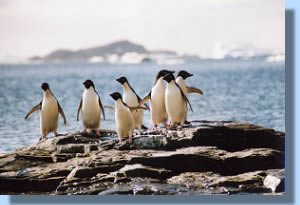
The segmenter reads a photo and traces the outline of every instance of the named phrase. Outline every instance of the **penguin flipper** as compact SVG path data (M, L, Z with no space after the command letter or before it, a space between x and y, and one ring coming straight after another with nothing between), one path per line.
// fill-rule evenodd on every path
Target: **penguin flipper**
M57 102L58 106L58 110L60 114L63 118L65 126L67 124L65 115L63 110L60 105L58 101Z
M189 106L192 112L193 112L192 106L191 105L188 99L184 93L183 92L179 85L176 83L176 84L180 91L183 98L188 105L189 103Z
M99 95L98 94L99 104L101 108L102 114L105 121L106 119L104 109L104 108L101 102Z
M193 110L189 100L188 99L184 94L182 91L182 93L183 97L186 102L186 104L187 102L189 106L192 112L193 112Z
M194 93L202 95L204 94L202 90L194 87L188 87L187 85L187 93Z
M145 95L144 99L140 100L139 105L145 105L145 107L149 110L150 110L149 106L146 104L145 103L149 100L151 99L151 90L150 92L146 97Z
M150 109L148 105L149 104L144 104L144 106L148 109L146 110L150 111Z
M128 108L129 108L131 112L135 110L140 109L147 110L147 108L145 107L140 106L132 107L128 106Z
M25 119L27 119L30 115L36 111L41 110L42 106L42 101L37 105L35 106L26 114Z
M81 100L78 108L77 115L77 121L79 121L79 117L82 106L82 98Z

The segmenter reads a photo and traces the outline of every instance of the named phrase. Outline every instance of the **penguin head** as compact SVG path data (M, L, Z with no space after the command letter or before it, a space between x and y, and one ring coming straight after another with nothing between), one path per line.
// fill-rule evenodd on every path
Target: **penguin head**
M115 93L111 93L110 95L116 102L118 99L122 99L122 97L120 93L118 92L113 92Z
M166 76L167 74L171 73L171 74L175 72L176 71L171 71L164 69L162 71L161 69L158 73L156 78L157 80L162 77Z
M117 81L121 84L123 85L126 81L128 84L127 78L123 76L115 80Z
M193 76L193 74L186 72L188 71L182 70L178 72L177 77L182 77L184 80L189 77Z
M41 86L42 90L46 91L47 90L49 89L49 84L47 83L43 83Z
M83 86L84 85L86 89L89 89L92 85L93 89L94 87L95 89L93 81L89 80L85 80L87 81L83 82Z
M175 78L173 74L172 73L168 73L166 76L165 75L163 79L169 83L174 80L175 80Z

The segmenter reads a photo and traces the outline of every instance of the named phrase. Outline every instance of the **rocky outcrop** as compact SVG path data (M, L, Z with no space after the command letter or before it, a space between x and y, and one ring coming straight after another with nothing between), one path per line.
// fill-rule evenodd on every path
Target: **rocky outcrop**
M0 194L141 194L225 194L248 193L284 193L284 133L246 123L223 121L195 121L188 127L182 127L175 130L169 130L162 128L156 130L136 131L133 140L133 144L128 144L124 142L119 143L115 131L111 130L102 130L103 137L99 138L95 135L76 132L48 139L44 141L22 149L0 155Z

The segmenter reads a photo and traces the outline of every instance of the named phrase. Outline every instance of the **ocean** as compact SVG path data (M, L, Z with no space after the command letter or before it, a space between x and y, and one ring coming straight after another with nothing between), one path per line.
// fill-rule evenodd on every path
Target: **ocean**
M270 63L260 60L223 60L217 61L205 60L200 62L163 66L150 63L127 65L95 64L38 64L0 65L0 152L6 152L38 142L40 135L38 111L28 119L24 119L27 112L42 100L41 84L45 82L49 83L51 90L58 100L64 111L67 119L67 125L64 126L61 116L59 120L58 132L62 133L83 130L82 121L77 122L76 117L78 107L84 87L82 83L87 79L92 79L104 105L115 105L109 94L116 91L122 92L122 87L115 79L125 75L131 85L142 99L150 90L156 74L161 69L168 69L177 71L184 69L195 75L185 81L187 85L194 86L203 90L204 96L190 94L189 99L193 107L194 112L188 111L188 120L231 120L248 122L272 128L281 131L285 131L285 68L284 63ZM114 112L109 109L105 109L107 120L101 122L101 128L115 129ZM145 125L152 129L150 113L145 110L144 121Z

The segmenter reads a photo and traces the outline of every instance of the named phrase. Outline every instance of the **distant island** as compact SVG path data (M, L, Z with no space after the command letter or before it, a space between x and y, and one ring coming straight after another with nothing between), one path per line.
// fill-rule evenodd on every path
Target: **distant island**
M158 64L162 64L166 65L171 64L182 64L187 61L189 62L194 61L207 60L200 57L196 55L180 55L174 51L166 50L148 50L142 45L125 40L122 40L114 42L105 45L78 50L60 49L56 50L44 56L34 56L28 59L30 63L99 63L122 64L132 64L147 63L152 62ZM267 54L254 55L245 50L238 49L240 50L231 50L224 54L221 58L217 60L232 59L239 59L246 60L257 59L257 58L265 60L268 62L277 62L284 61L284 54L275 55ZM211 60L215 60L217 59L209 59Z

